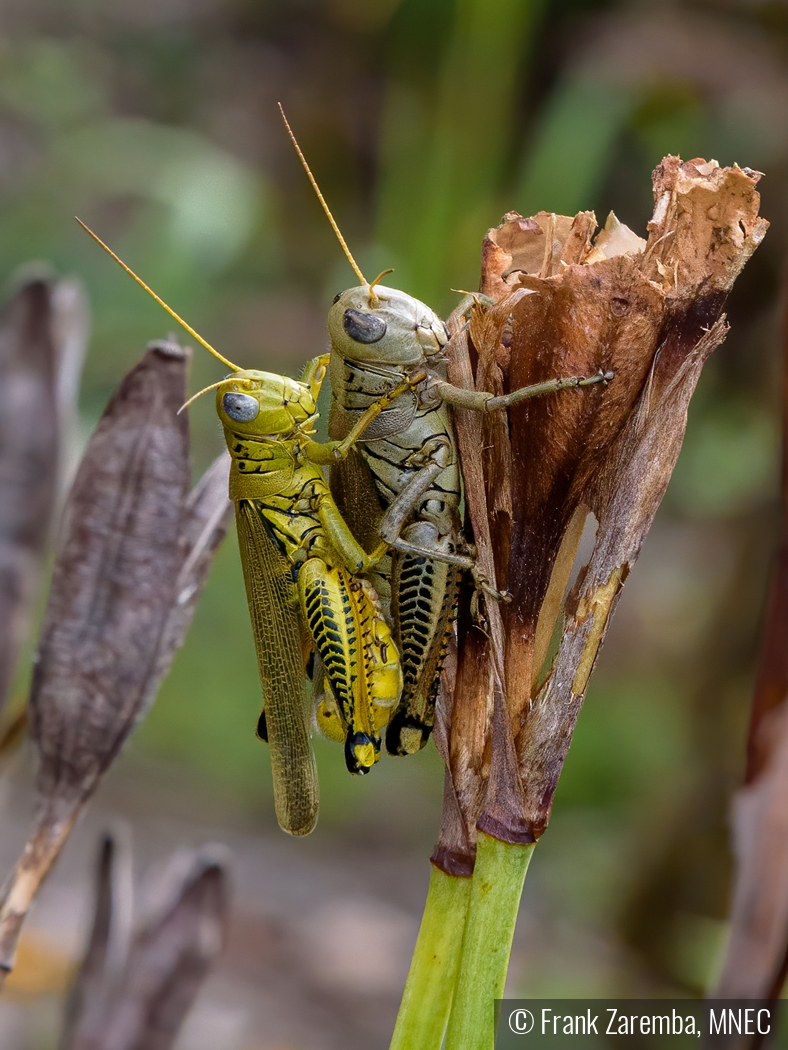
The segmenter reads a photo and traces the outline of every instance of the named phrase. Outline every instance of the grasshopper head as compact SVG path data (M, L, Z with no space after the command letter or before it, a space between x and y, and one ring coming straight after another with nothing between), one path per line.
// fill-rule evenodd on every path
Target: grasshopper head
M228 377L217 389L217 412L224 427L234 433L251 435L284 436L306 423L316 414L316 404L309 387L290 378L256 370L241 370Z
M369 286L362 285L346 290L337 296L328 314L328 328L333 351L346 360L386 364L404 368L430 362L439 356L448 339L448 334L444 323L427 305L401 291L376 284L372 292Z

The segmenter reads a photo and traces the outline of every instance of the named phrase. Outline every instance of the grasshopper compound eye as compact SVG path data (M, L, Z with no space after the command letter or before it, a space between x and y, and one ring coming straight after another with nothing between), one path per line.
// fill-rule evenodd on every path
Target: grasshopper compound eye
M239 393L225 393L222 399L222 408L229 418L240 423L253 421L259 413L260 407L257 399L248 395Z
M345 331L354 341L365 344L372 344L378 342L385 335L387 327L386 322L373 314L359 311L349 307L343 314L343 326Z

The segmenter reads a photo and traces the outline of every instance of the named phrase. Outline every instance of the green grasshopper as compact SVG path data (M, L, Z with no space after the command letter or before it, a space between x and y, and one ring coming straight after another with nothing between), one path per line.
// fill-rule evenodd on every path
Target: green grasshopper
M304 667L314 650L323 665L329 694L318 710L318 722L328 735L344 737L346 765L351 773L367 773L379 758L381 729L387 724L401 691L402 681L397 650L372 588L357 576L370 571L388 550L384 541L369 555L355 540L341 516L320 467L343 459L368 424L394 399L410 387L408 381L379 399L344 440L322 444L313 440L317 397L329 362L327 354L311 361L300 381L263 372L241 370L216 385L218 413L232 459L229 492L235 504L240 549L266 705L257 734L271 743L273 760L276 739L291 747L303 730L288 707L296 682L304 679ZM280 676L285 648L294 667L280 695ZM290 609L292 621L287 627L277 621ZM284 779L292 779L291 763L283 763ZM335 717L341 722L337 730L328 728ZM300 642L292 627L300 627ZM284 714L283 726L274 723Z
M403 669L404 686L399 706L387 728L386 747L390 754L404 755L418 751L427 742L433 726L435 701L461 570L471 570L478 588L502 598L476 570L472 551L462 540L460 509L462 493L458 459L448 404L479 411L503 410L528 398L611 380L612 373L555 379L500 396L458 388L445 380L443 351L449 337L445 324L431 308L406 293L377 284L387 271L370 284L366 281L344 240L282 111L289 136L346 255L361 284L337 295L327 315L331 352L330 376L333 393L328 435L337 440L352 432L356 423L387 389L419 373L427 377L368 426L353 456L331 468L331 485L350 527L367 548L382 537L394 551L390 573L390 610Z
M366 427L397 398L412 388L414 379L403 380L370 406L342 440L319 443L313 440L317 398L326 373L328 354L311 360L299 381L266 372L240 369L208 345L93 233L81 223L88 233L204 347L231 369L233 374L205 389L216 389L216 404L231 459L229 494L235 504L239 544L265 706L258 724L258 735L270 744L276 814L283 829L295 835L307 834L317 821L318 789L304 695L305 667L316 653L328 684L318 710L318 724L330 736L344 741L346 766L352 773L367 773L379 758L381 731L389 721L402 690L399 654L373 588L357 574L369 572L388 550L384 540L369 554L356 541L341 516L320 467L343 460Z

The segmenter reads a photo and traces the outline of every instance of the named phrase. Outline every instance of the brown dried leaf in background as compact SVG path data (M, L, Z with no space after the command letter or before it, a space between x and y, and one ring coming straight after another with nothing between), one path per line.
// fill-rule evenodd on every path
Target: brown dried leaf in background
M61 1050L68 1050L78 1036L84 1038L85 1033L99 1033L103 1024L103 1013L108 995L119 985L125 970L131 942L133 906L133 880L131 843L129 830L124 827L105 835L100 843L96 874L93 923L86 950L70 990L66 1006L66 1016L60 1042Z
M149 896L155 899L155 912L134 936L118 966L109 967L111 931L124 921L118 913L125 905L116 892L119 885L128 885L124 875L115 870L125 859L122 851L118 857L111 837L106 838L100 851L95 920L90 942L72 994L68 1020L59 1050L169 1050L208 970L224 945L228 904L225 849L211 846L193 853L175 854ZM149 908L153 902L149 899L141 904Z
M39 793L66 809L86 796L114 758L133 725L145 697L164 628L174 603L189 480L188 421L176 412L185 399L186 354L177 346L163 343L155 345L128 375L107 407L86 450L67 502L30 696L30 732L40 751Z
M722 975L713 994L715 998L750 999L779 998L785 979L788 948L788 809L785 804L788 793L788 706L784 705L770 713L767 719L773 744L769 759L756 778L737 793L733 808L733 843L736 861L730 932Z
M734 852L736 862L730 920L730 932L722 974L714 995L721 998L779 998L788 972L788 812L785 803L788 784L788 314L784 319L783 392L782 534L772 573L767 603L762 647L753 698L747 745L747 764L745 783L734 798L732 819Z
M113 396L89 443L68 500L30 700L31 734L40 751L38 814L0 913L0 968L10 970L21 925L35 893L57 857L79 811L139 719L145 714L185 634L214 553L230 519L224 457L220 457L189 496L188 421L177 412L184 399L187 354L173 343L155 343Z
M155 667L147 683L146 694L137 716L138 721L143 718L153 703L178 649L182 646L216 553L234 516L234 505L228 495L228 481L230 465L230 455L225 451L220 454L207 469L187 497L182 532L180 540L181 563L175 586L175 599L161 637Z
M78 465L78 457L80 452L79 419L77 408L82 371L89 340L91 325L90 304L85 289L80 281L74 278L61 278L54 286L52 300L53 313L52 327L56 353L56 397L61 435L59 485L61 495L65 495Z
M41 569L52 534L52 521L74 451L78 388L90 327L88 304L81 283L72 279L53 281L36 277L25 278L0 319L0 710L6 701L21 650L28 643L33 611L38 593ZM22 738L26 714L22 702L8 715L0 734L0 755L13 748Z
M52 315L51 288L45 281L35 280L21 287L0 316L0 708L5 703L20 649L27 636L42 558L49 533L56 495L59 446L55 351L51 328Z
M130 955L124 986L107 1027L107 1046L115 1050L169 1050L211 964L224 946L228 905L225 850L205 847L191 857L188 871L179 880L179 884L165 908L135 939Z

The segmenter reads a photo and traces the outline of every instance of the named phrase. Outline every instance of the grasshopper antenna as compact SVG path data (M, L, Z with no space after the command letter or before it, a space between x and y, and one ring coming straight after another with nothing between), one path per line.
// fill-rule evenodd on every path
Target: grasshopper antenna
M191 396L178 410L176 414L179 415L195 401L204 394L220 387L229 381L228 379L224 379L210 385Z
M277 103L287 131L312 186L350 264L363 286L371 288L356 262L334 218L290 126L281 103Z
M376 298L374 295L374 289L376 285L378 285L382 278L394 272L393 268L388 268L383 270L373 281L369 286L369 293L371 298Z
M83 222L75 216L77 222L142 288L202 346L210 353L234 372L243 371L223 356L205 340L166 303L144 282Z

